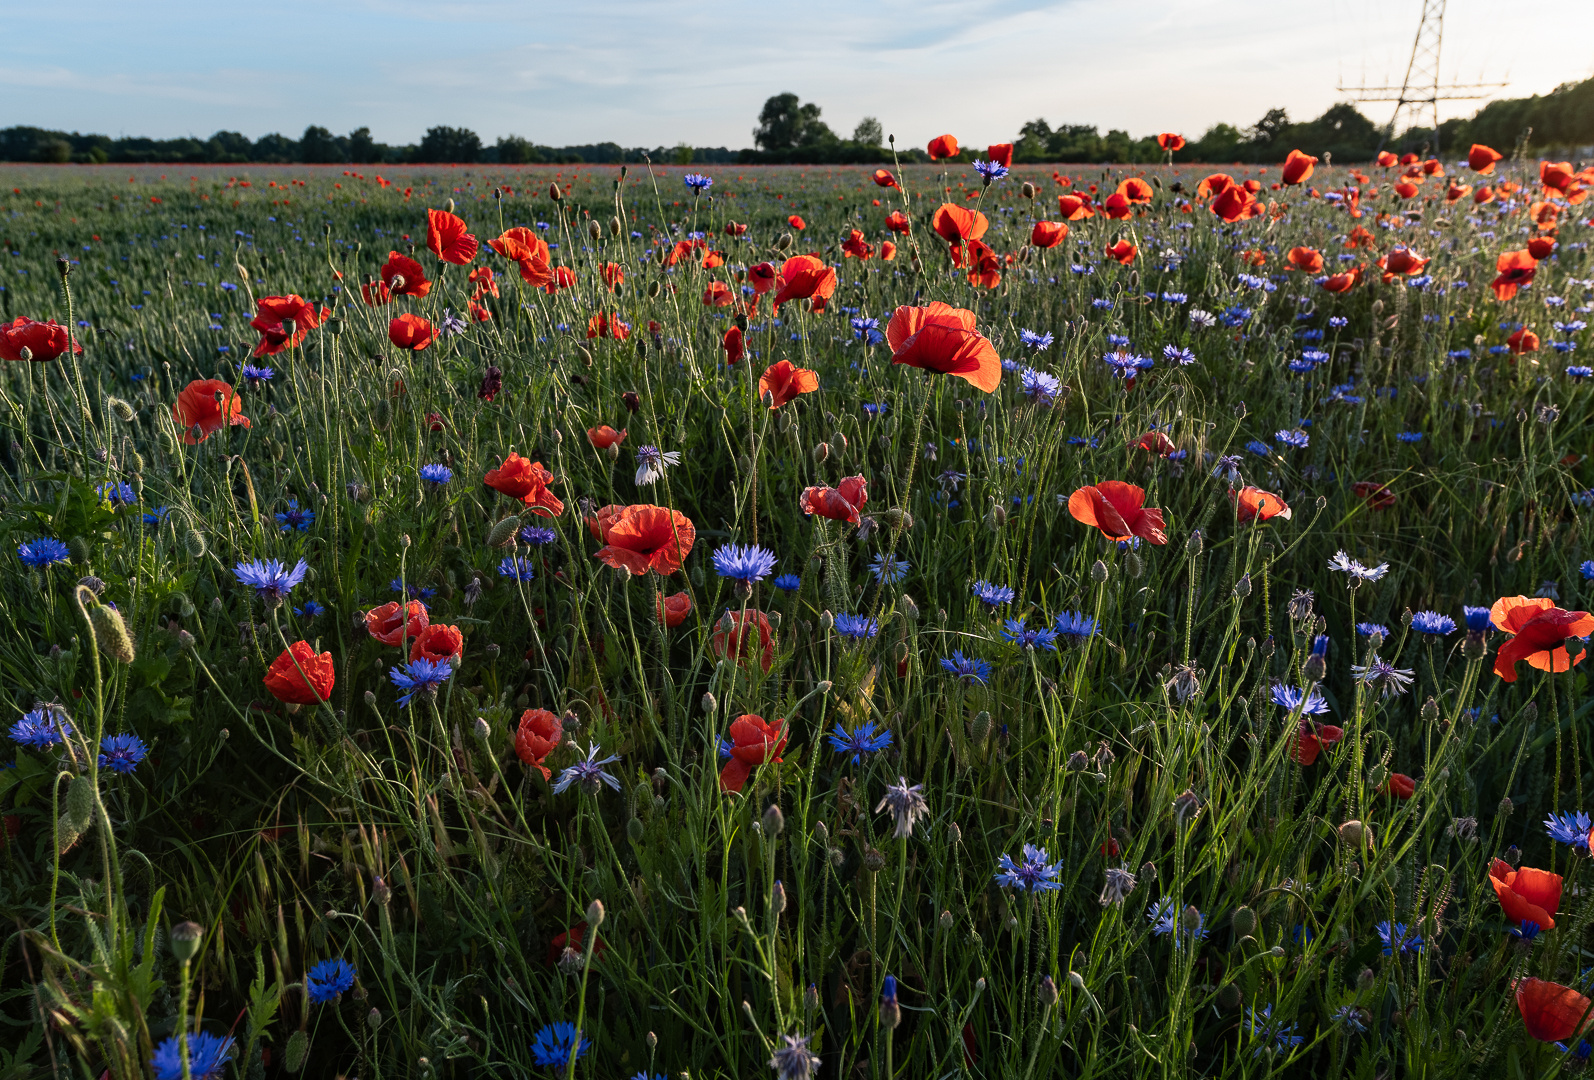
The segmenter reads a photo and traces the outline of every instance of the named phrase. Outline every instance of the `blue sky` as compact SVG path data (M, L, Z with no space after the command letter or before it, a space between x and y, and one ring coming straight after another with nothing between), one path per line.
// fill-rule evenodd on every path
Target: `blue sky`
M270 3L75 0L67 6L0 0L0 123L166 137L238 130L254 138L274 130L296 137L311 122L342 133L364 125L382 142L412 143L432 124L467 125L489 141L509 132L554 145L611 140L627 145L747 146L762 100L786 89L822 106L824 119L843 135L864 115L875 115L903 144L918 145L945 131L972 145L1009 139L1030 118L1124 128L1136 136L1169 129L1194 137L1218 120L1247 126L1273 105L1307 119L1341 98L1335 85L1403 76L1421 0L1161 0L1131 4L1105 0L824 0L723 4L669 0L578 0L574 2L274 0ZM1443 65L1445 78L1510 82L1506 95L1526 95L1594 74L1590 50L1553 44L1594 40L1594 3L1536 5L1503 0L1449 0ZM1457 102L1441 115L1467 115L1479 103ZM1366 111L1381 123L1390 106L1369 105Z

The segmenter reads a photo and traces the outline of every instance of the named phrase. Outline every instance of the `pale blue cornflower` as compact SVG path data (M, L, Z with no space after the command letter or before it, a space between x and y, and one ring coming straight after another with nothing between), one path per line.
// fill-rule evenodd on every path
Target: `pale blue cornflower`
M883 553L878 553L871 562L869 568L876 581L882 584L894 584L903 581L911 567L907 561L892 558Z
M611 755L600 760L597 756L602 750L596 742L588 748L587 756L564 769L552 790L556 793L562 793L574 783L587 793L596 796L604 784L615 790L619 790L620 784L618 780L603 769L604 765L620 760L619 755Z
M741 546L733 544L719 546L712 554L712 562L718 575L749 587L769 576L778 560L774 553L756 545Z
M1002 854L998 861L998 872L993 878L1001 887L1032 891L1057 891L1063 887L1059 879L1062 862L1050 863L1046 849L1025 843L1022 849L1023 861L1017 863L1007 854Z
M234 575L241 584L255 589L258 597L270 607L278 606L304 578L309 568L301 558L291 570L286 568L283 562L274 560L256 560L236 565Z

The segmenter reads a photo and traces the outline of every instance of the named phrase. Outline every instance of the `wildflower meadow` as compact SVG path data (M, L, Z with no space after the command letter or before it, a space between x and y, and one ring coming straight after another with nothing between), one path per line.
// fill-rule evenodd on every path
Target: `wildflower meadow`
M1008 145L963 164L952 135L929 143L930 165L758 166L15 166L0 169L0 699L1 1077L752 1078L1556 1076L1588 1063L1594 998L1594 743L1586 657L1594 585L1590 220L1594 170L1485 147L1346 165L1302 147L1280 166L1187 165L1168 134L1161 165L1015 165Z

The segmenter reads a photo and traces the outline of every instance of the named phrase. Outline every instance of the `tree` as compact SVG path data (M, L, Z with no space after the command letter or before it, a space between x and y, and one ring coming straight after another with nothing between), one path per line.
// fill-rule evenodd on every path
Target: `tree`
M247 137L238 132L218 131L206 143L206 159L213 162L246 162L251 159L252 143Z
M882 125L877 118L866 116L859 121L854 130L851 141L864 146L879 147L884 140L884 133Z
M767 99L759 116L759 125L753 132L756 146L767 151L782 151L836 140L835 136L828 126L820 120L821 108L813 103L802 104L796 94L788 92Z
M313 125L306 128L300 140L300 155L303 162L321 164L342 163L347 160L345 150L338 139L327 128Z
M363 164L379 162L381 157L376 144L372 138L368 127L360 127L351 132L347 138L350 162Z
M481 149L481 141L478 135L469 129L438 126L428 129L416 150L415 160L424 163L470 163L476 161Z
M71 161L72 151L72 145L68 140L58 137L43 138L34 144L34 155L37 161L48 163L65 163Z
M499 164L523 164L539 162L543 159L530 141L517 135L499 137L496 144Z
M1286 110L1278 107L1267 111L1264 115L1249 131L1249 141L1261 145L1270 145L1282 135L1290 125Z
M289 163L299 159L298 143L278 133L273 133L263 136L255 142L250 155L251 159L258 162L279 163ZM145 160L156 160L149 158Z

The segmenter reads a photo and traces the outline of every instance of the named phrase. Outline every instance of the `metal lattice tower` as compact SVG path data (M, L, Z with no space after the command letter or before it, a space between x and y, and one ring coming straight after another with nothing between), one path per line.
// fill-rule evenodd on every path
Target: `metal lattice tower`
M1404 80L1398 89L1388 84L1376 87L1339 87L1340 92L1352 93L1356 102L1395 101L1395 108L1381 138L1379 150L1395 137L1403 113L1408 128L1424 121L1430 123L1434 132L1433 152L1437 154L1439 126L1438 102L1453 100L1475 100L1488 96L1480 91L1501 88L1505 83L1441 84L1439 76L1446 0L1423 0L1421 20L1414 41Z

